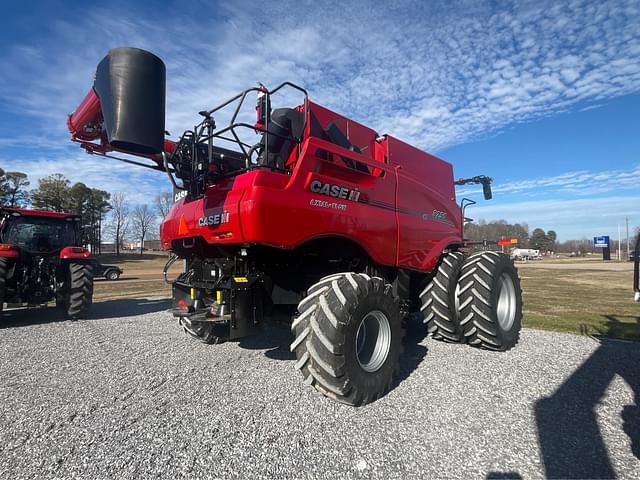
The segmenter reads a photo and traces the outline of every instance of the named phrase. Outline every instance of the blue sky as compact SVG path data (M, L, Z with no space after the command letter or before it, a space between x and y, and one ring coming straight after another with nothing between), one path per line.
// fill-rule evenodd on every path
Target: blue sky
M143 202L168 186L163 175L84 154L67 140L66 115L76 107L90 87L97 62L114 46L133 46L147 49L161 56L167 65L167 127L175 135L194 123L196 113L259 81L271 86L287 79L306 86L312 99L378 130L402 138L453 163L456 177L485 174L495 177L494 199L469 210L471 217L526 222L531 226L557 230L560 239L588 237L599 234L617 235L617 226L628 215L632 226L640 225L640 5L638 1L575 1L559 2L435 2L226 2L99 2L12 2L5 6L0 41L0 168L27 172L35 185L37 178L55 172L96 187L127 192L134 201ZM462 187L457 193L479 199L479 188Z

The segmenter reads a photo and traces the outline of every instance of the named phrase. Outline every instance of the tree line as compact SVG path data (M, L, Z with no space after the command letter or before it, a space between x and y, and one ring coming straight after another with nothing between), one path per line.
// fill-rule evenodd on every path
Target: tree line
M164 192L156 196L152 205L137 205L132 208L125 193L117 192L112 194L103 190L90 187L81 182L72 184L64 175L57 173L40 179L36 188L29 190L30 182L27 175L21 172L6 172L0 168L0 205L15 207L23 207L30 206L34 208L53 211L70 211L81 214L83 223L89 227L85 229L86 243L92 246L92 251L99 253L103 230L115 243L116 254L119 255L124 242L132 237L139 243L141 255L145 241L157 238L159 222L166 216L173 204L173 195L169 192ZM465 228L465 237L473 241L513 238L518 240L517 247L538 249L543 252L584 252L593 250L593 244L590 239L568 240L558 243L556 231L537 228L530 232L527 222L511 224L504 220L490 221L481 220L476 223L466 223ZM635 235L640 234L640 228L636 228Z
M497 240L502 238L517 239L519 248L528 248L537 249L541 251L555 251L558 245L557 240L557 233L553 230L549 230L545 232L542 228L535 228L531 233L527 223L519 223L511 224L504 220L500 220L488 222L484 220L480 220L476 223L467 223L465 226L465 236L472 241L489 240Z
M84 240L93 252L100 252L103 233L114 240L116 253L119 256L124 243L128 239L134 239L140 243L140 253L142 254L145 240L157 239L159 221L167 214L173 203L172 193L164 192L155 197L153 205L137 205L132 208L125 193L121 192L112 193L88 186L81 182L71 183L64 175L57 173L39 179L37 188L28 189L31 184L26 173L20 172L8 172L0 168L0 206L23 208L28 207L36 209L60 212L73 212L81 215L84 227Z
M557 233L553 230L546 231L541 228L535 228L531 233L527 223L521 223L511 224L504 220L490 221L480 220L476 223L469 223L465 225L465 237L473 241L490 240L497 240L501 238L518 239L517 247L536 249L542 252L570 253L583 254L594 251L593 240L588 238L576 239L571 239L559 242L557 238ZM640 233L640 227L636 227L633 236L630 235L630 248L633 249L635 240ZM618 248L618 240L610 239L612 251ZM625 238L622 246L624 250Z

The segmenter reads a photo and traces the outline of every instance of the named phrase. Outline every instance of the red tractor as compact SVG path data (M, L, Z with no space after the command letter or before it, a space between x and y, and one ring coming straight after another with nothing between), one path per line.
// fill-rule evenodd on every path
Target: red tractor
M306 90L287 81L271 90L262 85L248 89L212 109L200 111L201 120L175 142L165 139L165 66L157 56L139 49L119 48L111 50L98 66L93 87L67 122L73 139L89 153L110 156L115 151L147 159L125 161L165 172L174 187L176 203L161 225L161 242L174 259L184 260L184 271L173 283L173 312L186 332L210 344L255 333L272 309L287 306L295 313L291 327L295 336L291 346L305 381L327 396L354 406L374 401L389 390L399 363L403 333L403 320L412 313L421 314L429 332L437 339L504 351L517 344L521 323L521 290L517 271L508 256L491 251L470 255L470 243L463 238L464 206L457 206L454 183L481 183L489 199L491 178L481 176L454 182L452 165L389 135L378 135L374 130L308 100ZM256 122L241 119L246 97L257 93ZM275 95L300 96L300 103L295 107L271 108ZM247 140L247 134L259 136L254 141Z
M81 247L81 236L80 217L74 214L32 210L5 207L0 209L0 311L4 303L34 306L45 305L54 299L57 307L63 310L67 317L73 320L83 318L88 314L92 303L93 283L91 268L88 262L90 252Z

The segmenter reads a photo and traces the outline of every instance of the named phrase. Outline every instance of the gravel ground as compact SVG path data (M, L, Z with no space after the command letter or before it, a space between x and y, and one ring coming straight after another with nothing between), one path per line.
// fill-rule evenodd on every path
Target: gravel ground
M359 409L336 404L303 385L287 347L292 338L285 326L268 326L262 336L217 346L206 346L187 337L164 310L169 306L165 300L115 300L94 305L94 320L58 322L55 310L7 311L0 329L0 478L290 478L538 478L543 477L640 478L640 343L602 341L566 334L524 330L518 348L506 353L493 353L419 338L415 329L406 344L400 382L383 400Z

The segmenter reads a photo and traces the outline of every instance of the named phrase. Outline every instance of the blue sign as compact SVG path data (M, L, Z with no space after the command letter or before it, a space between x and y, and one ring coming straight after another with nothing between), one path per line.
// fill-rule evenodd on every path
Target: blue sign
M594 247L599 248L608 248L609 246L609 236L597 236L599 237L594 237L593 241L594 243Z

